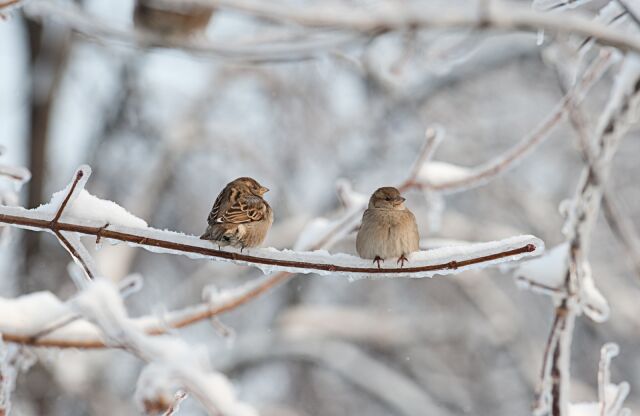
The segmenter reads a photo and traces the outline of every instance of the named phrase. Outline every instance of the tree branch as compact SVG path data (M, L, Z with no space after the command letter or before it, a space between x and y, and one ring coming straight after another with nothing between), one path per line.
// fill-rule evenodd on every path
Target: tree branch
M138 47L147 48L162 47L179 49L192 53L216 58L257 64L296 61L312 59L321 54L335 48L366 40L361 34L343 33L332 33L316 35L310 39L305 36L296 35L286 42L277 42L259 37L250 40L230 42L218 42L199 40L177 37L163 36L155 33L117 27L105 22L105 19L89 15L76 6L70 5L62 5L44 0L32 0L25 8L25 12L32 17L57 19L77 32L91 38L95 38L121 42Z
M337 29L369 34L391 31L405 31L410 28L427 29L460 29L465 28L536 32L541 29L551 33L559 33L573 35L591 36L603 45L612 46L624 51L640 51L640 38L612 29L606 25L575 14L558 14L538 12L514 2L486 2L480 13L473 7L452 7L436 12L420 4L408 4L404 7L365 10L333 5L331 9L322 6L299 8L253 0L188 0L191 4L211 6L235 11L280 23L295 24L310 28Z
M281 251L270 249L250 249L257 255L243 254L233 249L220 250L213 248L211 243L203 241L196 237L152 228L138 229L113 225L106 230L101 224L80 218L78 222L56 222L38 218L42 214L21 208L7 207L0 207L0 223L37 231L70 232L120 242L126 242L153 252L188 255L217 260L224 260L269 270L295 271L297 273L311 273L357 275L363 276L372 275L383 277L425 277L437 274L445 274L474 265L491 264L497 260L508 259L537 254L542 250L542 242L534 237L528 236L518 237L519 241L502 240L513 248L506 249L500 248L493 252L483 255L467 255L468 247L456 247L448 248L446 254L431 250L431 260L419 260L417 266L407 267L376 268L363 266L367 261L346 255L331 255L315 252L295 252L287 250ZM488 247L477 244L479 251L487 251ZM425 256L426 252L418 252L421 256Z
M404 189L414 186L429 190L440 191L446 193L452 193L483 185L513 167L524 158L529 155L531 151L548 138L552 130L562 121L569 111L571 106L582 101L589 90L604 74L611 64L612 51L603 51L594 61L585 72L579 83L566 94L558 103L549 115L528 135L510 149L485 164L473 168L469 174L463 177L434 184L422 182L416 177L408 179L403 185Z

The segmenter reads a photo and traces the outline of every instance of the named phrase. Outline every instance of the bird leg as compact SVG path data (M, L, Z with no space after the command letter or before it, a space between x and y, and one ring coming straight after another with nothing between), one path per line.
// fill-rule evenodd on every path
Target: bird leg
M401 268L403 267L405 262L409 262L408 261L407 257L403 254L398 258L397 263L399 263Z
M376 263L379 270L381 268L380 262L385 262L383 261L385 260L378 256L376 256L373 261L373 263Z

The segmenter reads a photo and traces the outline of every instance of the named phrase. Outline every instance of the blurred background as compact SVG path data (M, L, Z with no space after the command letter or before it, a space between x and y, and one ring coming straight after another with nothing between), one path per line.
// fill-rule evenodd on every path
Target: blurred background
M465 31L393 33L285 62L235 61L177 48L142 46L106 35L82 36L63 18L42 19L16 10L0 21L0 143L5 148L1 163L28 167L34 177L18 191L20 206L36 207L66 185L79 164L88 163L94 172L86 188L94 195L115 201L154 227L198 235L204 231L209 210L222 186L238 176L253 176L272 190L266 195L277 216L265 245L290 249L304 226L317 217L337 218L344 210L335 188L344 179L358 192L368 195L377 187L402 183L422 146L426 127L439 123L447 133L434 159L464 166L477 166L511 147L538 125L564 94L565 68L576 57L566 52L576 40L561 37L538 44L536 35ZM240 397L266 415L522 415L530 413L553 311L552 302L546 297L518 289L509 273L488 269L449 277L357 281L309 275L298 277L220 318L236 335L224 336L206 321L176 332L190 342L207 345L214 366L232 378ZM482 187L442 197L412 191L406 195L424 238L488 241L520 234L535 234L550 247L563 241L559 203L573 195L582 164L571 125L565 121L546 142L514 169ZM14 415L138 415L132 397L142 362L122 351L39 350L39 362L19 378L13 401ZM638 304L640 278L630 257L602 218L596 227L591 254L594 278L611 305L611 319L603 325L579 318L573 343L572 400L596 400L599 350L606 341L620 343L622 353L612 364L613 381L628 380L633 387L626 406L639 413L640 359ZM131 315L158 313L200 302L203 286L233 287L260 275L256 269L107 245L94 253L102 272L113 281L135 272L145 276L144 289L126 300ZM67 273L68 255L51 235L14 229L0 256L0 295L9 297L46 289L67 300L76 290ZM281 26L229 11L187 10L199 17L172 35L152 22L161 18L139 8L136 28L166 35L194 39L231 44L254 35L282 37ZM632 223L640 221L640 191L637 185L639 143L638 129L631 129L615 160L608 188ZM53 2L111 26L132 32L134 4L131 0ZM591 125L596 121L613 81L607 75L592 91L585 106ZM331 252L355 253L354 234L330 248ZM187 398L178 414L203 415L195 400ZM377 1L347 1L366 9Z

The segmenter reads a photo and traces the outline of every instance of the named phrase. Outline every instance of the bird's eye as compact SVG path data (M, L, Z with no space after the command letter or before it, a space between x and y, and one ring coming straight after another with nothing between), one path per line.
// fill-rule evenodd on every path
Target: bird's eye
M390 201L392 199L390 197L386 197L385 199L386 201Z

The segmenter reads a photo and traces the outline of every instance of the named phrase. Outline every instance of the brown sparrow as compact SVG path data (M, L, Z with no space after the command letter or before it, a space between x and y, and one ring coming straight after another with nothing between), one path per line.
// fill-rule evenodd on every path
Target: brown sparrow
M143 0L136 0L133 17L135 26L142 29L152 31L167 36L190 36L200 32L204 32L215 9L209 7L179 4L181 2L175 2L166 5L155 1Z
M404 203L405 199L395 187L383 187L376 190L372 195L369 201L368 207L363 214L362 223L357 235L356 244L356 250L361 258L372 259L380 267L380 263L383 259L398 257L397 263L403 267L408 260L406 256L411 253L419 250L419 235L415 217L412 212L405 208Z
M206 232L199 238L214 241L220 246L225 246L229 245L242 248L259 246L264 240L269 229L273 222L273 213L271 207L262 197L269 189L262 186L254 179L247 177L241 177L227 184L217 198L208 217L208 226Z

